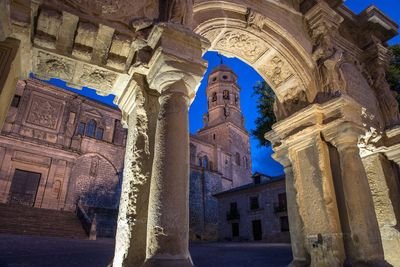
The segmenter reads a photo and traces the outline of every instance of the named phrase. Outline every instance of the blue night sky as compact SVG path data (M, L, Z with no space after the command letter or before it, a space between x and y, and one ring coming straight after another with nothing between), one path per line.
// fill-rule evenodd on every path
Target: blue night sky
M241 106L245 121L245 127L250 132L255 126L254 122L257 116L256 103L257 99L253 94L252 88L258 81L262 81L261 76L249 66L245 63L235 58L229 58L223 57L223 63L231 67L238 76L238 82L241 89ZM189 115L190 125L190 132L194 134L203 126L202 116L207 110L207 104L205 91L207 84L207 78L211 70L220 64L220 56L215 52L208 52L204 55L204 59L208 61L209 66L199 88L196 98L191 107ZM255 137L250 139L253 167L253 171L258 171L273 176L279 175L283 173L281 166L271 158L272 150L270 147L260 147ZM378 1L366 0L348 0L344 3L357 14L372 4L376 6L391 18L398 24L400 24L400 0L382 0ZM83 90L76 90L69 88L61 81L54 79L49 83L68 89L86 96L108 104L112 103L113 96L104 97L96 95L94 91L85 87ZM400 44L400 35L389 41L389 44Z

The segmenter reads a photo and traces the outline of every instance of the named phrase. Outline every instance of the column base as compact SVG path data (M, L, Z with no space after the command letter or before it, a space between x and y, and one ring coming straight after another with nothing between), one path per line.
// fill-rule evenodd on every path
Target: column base
M147 259L143 265L142 267L194 267L194 266L191 260L189 259Z
M375 260L373 261L362 261L353 262L351 263L347 262L342 266L347 267L392 267L394 266L390 264L384 260Z
M310 264L304 260L294 260L287 266L290 267L308 267Z

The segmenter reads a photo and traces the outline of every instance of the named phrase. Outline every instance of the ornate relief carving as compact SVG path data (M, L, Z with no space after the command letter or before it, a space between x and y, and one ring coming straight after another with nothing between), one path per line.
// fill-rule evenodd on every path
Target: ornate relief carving
M43 127L54 130L58 129L57 128L59 119L62 107L62 103L54 101L41 97L34 95L32 98L31 106L27 116L26 122Z
M262 40L249 34L242 32L230 31L226 31L221 39L219 39L215 46L216 49L220 49L234 54L245 59L250 62L255 62L267 49L267 48Z
M371 72L373 80L373 86L376 92L376 94L385 123L386 126L389 127L400 124L400 117L398 103L395 98L396 93L391 90L389 85L386 79L386 72L384 66L374 66L371 68Z
M249 8L246 15L247 25L247 27L251 27L259 31L261 31L263 27L265 22L265 18L260 14L256 12Z
M316 62L318 67L318 75L320 79L320 91L317 95L317 102L323 102L342 93L344 86L344 82L339 67L343 60L343 51L333 45L333 32L335 30L324 22L315 27L311 32L311 36L314 43L313 58Z
M93 67L88 65L84 65L83 69L82 74L79 79L79 83L82 84L93 87L95 89L102 90L100 91L105 91L105 93L109 92L112 88L116 80L117 76L116 74L105 70L93 68Z
M51 0L57 4L65 4L75 9L87 14L94 16L99 16L105 19L112 21L125 22L123 23L129 24L132 18L148 18L152 19L157 18L159 8L157 0L138 1L126 0L58 0Z
M277 98L275 99L274 106L274 112L278 120L284 119L284 118L288 117L294 113L307 106L309 103L307 96L304 90L300 90L300 91L296 88L291 89L287 90L287 92L283 97L281 101Z
M74 61L70 60L48 53L39 50L36 65L36 73L41 76L50 78L51 77L56 77L65 80L72 80L74 72L75 66Z
M287 63L286 63L281 59L277 56L276 56L272 58L272 60L267 64L266 65L264 73L266 73L265 74L273 84L273 86L277 87L287 80L291 77L293 76L293 72Z

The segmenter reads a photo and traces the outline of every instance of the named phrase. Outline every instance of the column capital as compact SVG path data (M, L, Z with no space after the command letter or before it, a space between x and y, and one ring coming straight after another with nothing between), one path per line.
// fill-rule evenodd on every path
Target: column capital
M363 135L366 130L352 123L348 122L344 122L336 126L323 131L322 133L325 140L333 144L339 150L352 147L358 149L357 145L358 145L359 140Z
M153 48L154 52L149 63L149 70L147 78L150 88L154 89L161 93L169 88L173 84L179 81L183 81L186 87L181 89L193 100L198 86L206 70L207 66L206 61L202 59L202 56L209 46L209 42L202 37L178 25L167 23L163 23L155 26L150 34L148 41L149 46Z

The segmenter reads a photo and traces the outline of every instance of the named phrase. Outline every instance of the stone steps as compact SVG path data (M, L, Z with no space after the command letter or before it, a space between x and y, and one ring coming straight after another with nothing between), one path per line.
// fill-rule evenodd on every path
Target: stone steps
M0 204L0 233L30 235L34 235L58 237L74 238L87 239L87 236L79 220L73 212L61 211L35 208L23 206Z

